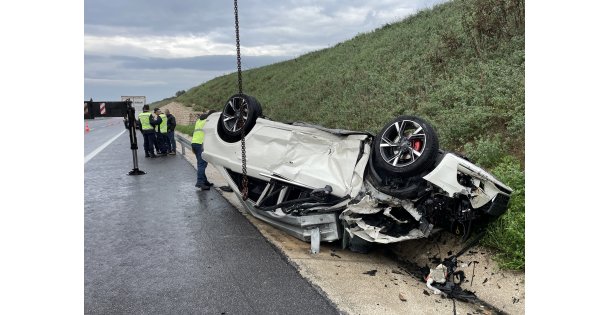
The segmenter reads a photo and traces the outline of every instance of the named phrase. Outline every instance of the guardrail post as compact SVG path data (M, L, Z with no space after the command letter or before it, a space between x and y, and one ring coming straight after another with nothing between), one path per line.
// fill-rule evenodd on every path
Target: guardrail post
M319 253L320 245L320 231L318 227L316 227L311 230L311 252L312 254L316 254Z
M190 144L190 142L186 139L183 137L179 135L175 135L176 140L180 143L181 147L181 153L184 157L185 156L186 148L186 146Z

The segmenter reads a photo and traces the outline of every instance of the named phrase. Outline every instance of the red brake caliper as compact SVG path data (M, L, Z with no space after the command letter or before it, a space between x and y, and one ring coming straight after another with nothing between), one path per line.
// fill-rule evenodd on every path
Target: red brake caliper
M413 148L417 151L419 152L422 146L422 141L420 140L417 140L413 141Z

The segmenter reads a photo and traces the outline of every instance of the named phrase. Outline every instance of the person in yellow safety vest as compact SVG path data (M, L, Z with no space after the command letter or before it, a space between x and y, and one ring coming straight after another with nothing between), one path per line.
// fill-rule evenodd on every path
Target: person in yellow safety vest
M159 116L161 120L161 122L159 126L158 124L157 135L157 141L158 141L161 154L161 156L165 156L169 153L170 149L170 145L168 142L168 138L167 134L168 128L168 121L167 117L164 113L159 110Z
M204 150L203 145L205 134L202 128L205 126L207 117L213 112L208 111L200 115L199 119L195 123L193 135L191 144L192 150L196 157L197 161L197 181L194 187L200 188L203 190L209 190L213 184L209 182L205 174L207 163L202 157L202 153Z
M144 138L144 147L145 157L155 158L157 157L154 153L154 148L155 134L154 127L152 123L153 119L153 115L149 112L149 105L145 104L142 109L144 111L138 114L137 126L141 131Z
M151 122L154 127L155 131L155 139L154 146L156 150L156 154L160 156L167 156L166 152L163 152L163 140L162 136L160 132L160 125L162 124L163 120L160 115L161 115L161 112L159 108L155 108L153 114L154 120Z

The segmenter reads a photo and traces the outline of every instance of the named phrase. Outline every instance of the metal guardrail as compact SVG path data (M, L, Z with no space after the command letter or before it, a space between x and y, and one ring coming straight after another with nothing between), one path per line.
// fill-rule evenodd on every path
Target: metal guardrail
M189 149L191 145L191 141L176 133L174 136L175 136L176 141L180 143L181 145L181 154L184 155L185 155L186 145Z
M321 234L318 226L310 230L310 235L311 253L315 254L319 253L320 249ZM175 136L176 142L179 142L181 145L181 155L185 156L186 147L191 148L191 141L180 135L176 133ZM259 215L255 215L255 211L249 210L249 213L254 215L255 217L264 221L268 222L267 219L263 219L263 217ZM243 207L247 208L247 206L243 203Z

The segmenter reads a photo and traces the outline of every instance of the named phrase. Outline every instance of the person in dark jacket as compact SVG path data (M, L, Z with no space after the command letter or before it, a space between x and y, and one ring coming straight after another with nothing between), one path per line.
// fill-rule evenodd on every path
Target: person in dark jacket
M166 109L165 111L168 122L167 140L168 140L167 146L169 149L169 154L171 155L175 155L176 153L176 144L174 136L174 133L176 125L176 121L175 116L171 114L169 109Z
M152 113L153 118L151 118L151 124L153 127L155 131L155 137L154 146L156 150L156 154L162 156L167 156L166 151L165 153L163 149L164 147L164 140L161 133L160 132L160 126L163 120L162 121L161 115L160 117L161 112L159 108L155 108L153 114Z

